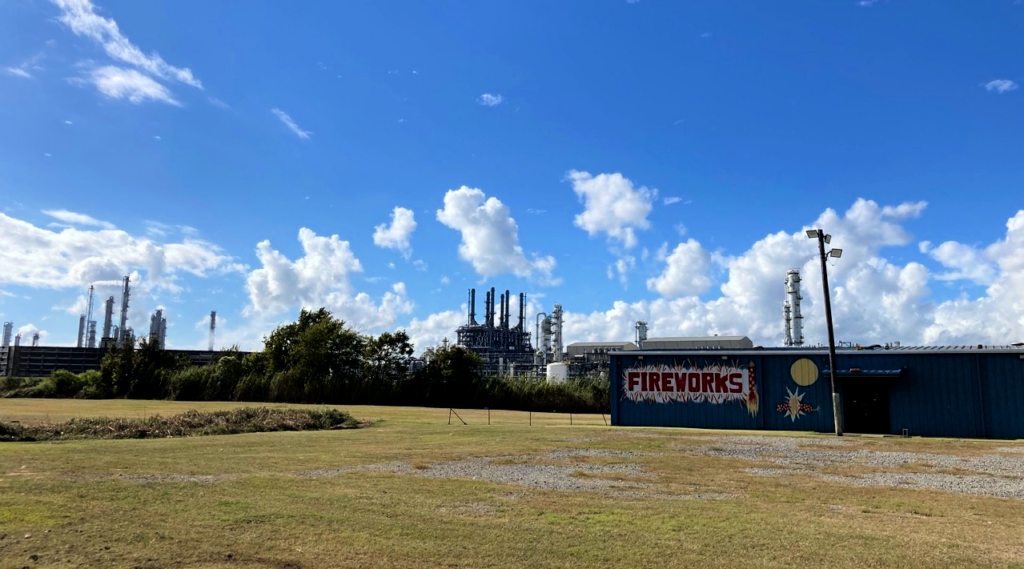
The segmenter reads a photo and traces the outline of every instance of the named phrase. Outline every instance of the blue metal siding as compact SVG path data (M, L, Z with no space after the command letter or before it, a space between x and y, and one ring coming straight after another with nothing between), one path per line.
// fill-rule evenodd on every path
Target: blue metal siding
M833 428L831 397L827 358L821 351L780 351L762 355L754 351L723 351L717 354L682 352L647 354L636 352L613 354L611 360L612 398L612 423L618 425L694 427L732 429L762 429L831 432ZM888 387L890 431L900 435L906 428L911 435L961 437L1024 438L1024 361L1020 353L953 350L924 352L916 350L839 353L836 367L841 370L849 368L903 370L899 377L842 377L837 379L841 395L844 383L856 381L886 382ZM757 414L752 416L744 405L736 401L719 404L690 402L634 402L622 397L622 371L638 362L638 356L644 356L643 365L673 364L688 360L700 365L722 358L754 362L759 403ZM800 386L793 379L789 368L802 357L811 360L820 372L818 380L809 386ZM794 418L777 408L788 401L790 393L802 396L802 402L812 408Z

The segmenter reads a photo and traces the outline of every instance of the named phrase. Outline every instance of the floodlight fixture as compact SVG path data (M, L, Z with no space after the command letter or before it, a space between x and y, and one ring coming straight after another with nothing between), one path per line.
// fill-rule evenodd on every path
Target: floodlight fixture
M826 244L830 244L832 236L829 234L827 234L824 238L824 240Z
M816 229L810 229L806 231L806 233L807 237L811 239L816 239L818 236L820 230Z
M842 251L844 251L840 248L834 248L829 252L829 256L836 258L840 258L842 255Z

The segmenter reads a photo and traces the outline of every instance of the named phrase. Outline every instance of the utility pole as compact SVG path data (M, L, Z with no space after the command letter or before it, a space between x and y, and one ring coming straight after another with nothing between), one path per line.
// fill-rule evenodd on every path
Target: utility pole
M828 336L830 377L834 418L836 436L842 436L843 432L840 396L837 390L836 377L836 356L834 334L830 302L830 290L828 281L826 257L841 257L842 249L832 249L826 255L825 244L831 242L831 235L826 235L821 229L811 229L806 232L809 238L816 238L818 242L822 276L825 310Z

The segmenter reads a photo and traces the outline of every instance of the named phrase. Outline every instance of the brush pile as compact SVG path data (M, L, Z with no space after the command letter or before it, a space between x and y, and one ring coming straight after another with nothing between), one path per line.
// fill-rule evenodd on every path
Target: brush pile
M346 412L333 409L274 409L263 407L247 407L226 411L202 412L192 410L166 418L156 415L146 418L75 418L63 423L24 425L0 422L0 441L41 441L83 439L129 439L179 437L282 431L296 431L354 428L367 425L359 422Z

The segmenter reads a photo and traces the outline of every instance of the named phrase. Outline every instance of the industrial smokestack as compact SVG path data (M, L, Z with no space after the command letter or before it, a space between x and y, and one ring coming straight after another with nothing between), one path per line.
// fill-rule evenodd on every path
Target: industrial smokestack
M494 319L496 310L496 306L495 306L497 298L496 296L494 287L491 287L490 292L490 311L488 319L488 326L494 328Z
M502 308L501 306L502 314L500 319L501 321L501 327L508 327L509 325L508 320L505 319L505 306L509 300L508 295L502 295Z
M125 276L123 280L122 301L119 327L118 346L123 345L128 335L129 330L127 326L129 301L130 297L130 276Z
M86 317L83 313L80 318L78 330L77 343L76 348L82 348L85 337Z
M14 347L16 348L20 346L20 343L22 335L20 332L15 335L14 340Z
M1 347L6 347L10 346L11 341L12 337L13 327L13 322L8 321L4 323L3 328L2 345Z
M96 348L95 337L95 322L93 319L94 293L94 287L90 286L89 290L88 305L86 320L87 331L87 347L92 348Z
M469 321L469 325L473 326L477 325L477 321L475 319L475 288L470 290L470 306Z
M525 293L520 293L519 316L519 320L516 328L520 331L523 331L525 326L525 300L526 296Z
M113 296L110 296L105 302L105 311L103 328L102 330L101 343L106 344L111 339L111 329L113 324L112 320L115 301Z
M215 334L216 322L216 311L211 311L210 316L209 344L209 351L214 351Z
M503 308L504 310L504 326L506 329L511 326L510 321L510 291L506 289L505 296L505 300Z

